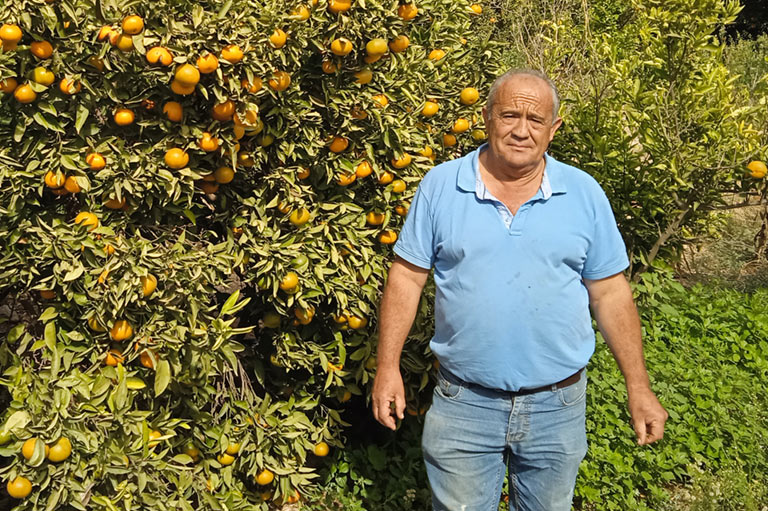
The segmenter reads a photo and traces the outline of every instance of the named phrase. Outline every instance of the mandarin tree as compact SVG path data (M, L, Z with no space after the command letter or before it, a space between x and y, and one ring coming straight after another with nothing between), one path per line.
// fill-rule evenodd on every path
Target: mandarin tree
M498 47L488 40L485 19L469 1L427 0L416 3L344 1L280 2L137 1L122 9L116 2L19 0L2 11L0 66L0 231L4 239L0 264L7 329L0 356L9 405L1 420L3 480L29 479L33 488L18 509L264 509L310 492L318 445L342 446L344 402L365 396L374 368L375 309L395 238L419 178L436 163L477 144L483 139L479 102L466 100L468 87L484 95L495 75ZM410 407L419 410L431 363L426 354L427 327L418 326L404 356ZM38 439L28 461L20 453L23 442ZM428 101L440 106L431 116L421 115ZM47 447L57 452L53 462L44 455ZM449 134L459 118L462 131Z

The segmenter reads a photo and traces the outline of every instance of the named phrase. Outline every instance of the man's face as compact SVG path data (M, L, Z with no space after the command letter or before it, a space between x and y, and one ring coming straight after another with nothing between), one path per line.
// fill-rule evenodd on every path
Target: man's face
M541 161L546 150L556 131L562 123L562 119L557 118L553 124L553 103L552 92L547 82L532 76L520 75L511 78L504 82L497 92L492 111L482 110L488 134L488 142L495 158L500 160L506 168L523 170L537 166Z

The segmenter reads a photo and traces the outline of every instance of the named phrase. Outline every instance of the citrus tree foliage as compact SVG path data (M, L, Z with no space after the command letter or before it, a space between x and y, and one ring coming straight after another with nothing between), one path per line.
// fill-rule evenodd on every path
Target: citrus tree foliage
M765 160L768 155L765 119L766 103L749 97L750 92L725 65L723 42L718 37L719 31L737 17L739 2L728 0L643 0L578 2L570 0L553 0L532 5L509 1L502 37L508 38L515 47L511 60L548 70L562 90L564 126L553 142L552 152L595 176L608 195L633 262L631 271L636 277L659 256L675 257L685 243L711 232L718 222L712 211L723 206L727 198L737 196L736 203L753 202L765 188L764 174L746 168L752 160Z
M6 4L1 16L0 96L0 278L6 336L0 348L1 382L7 391L0 432L3 481L31 483L29 496L15 502L19 509L265 509L305 493L327 444L341 446L343 406L354 395L364 396L374 368L375 307L395 239L418 180L431 166L477 145L483 138L476 91L482 98L495 74L498 51L487 39L487 12L468 1L426 0L417 4L336 0L316 2L249 2L22 0ZM431 362L425 354L429 323L416 328L404 354L410 410L418 410ZM62 437L71 441L71 454L57 463L44 450Z

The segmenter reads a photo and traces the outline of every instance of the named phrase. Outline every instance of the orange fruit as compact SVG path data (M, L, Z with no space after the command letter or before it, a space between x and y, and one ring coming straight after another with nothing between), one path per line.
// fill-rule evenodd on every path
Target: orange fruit
M164 66L168 66L173 62L173 57L169 50L160 46L156 46L149 49L146 54L146 59L150 64Z
M179 148L173 148L168 150L165 154L164 159L166 165L172 169L180 169L186 167L189 162L189 157L187 153L183 150Z
M364 178L370 175L373 171L371 164L367 161L363 161L357 165L355 172L356 177L360 178Z
M130 15L125 17L122 21L121 28L123 33L130 35L135 35L140 33L144 28L144 21L140 16L136 15Z
M397 239L397 232L390 230L386 230L381 232L378 236L378 241L383 244L387 245L395 243ZM350 322L350 327L354 328L351 324Z
M140 277L142 288L142 293L144 297L150 296L155 290L157 286L157 279L153 274L148 274L148 275Z
M174 79L171 84L171 89L175 94L184 95L189 95L195 92L196 85L188 86L184 85Z
M227 447L225 451L225 453L231 456L236 456L239 452L241 447L241 443L230 443Z
M180 122L183 117L183 108L181 104L175 101L167 101L163 107L163 112L170 121L175 122Z
M409 4L403 4L398 7L398 14L402 19L406 21L414 19L418 15L418 11L417 7L413 4L407 3Z
M103 72L105 67L102 59L98 58L98 57L94 55L90 57L89 57L87 61L88 64L96 69L101 72Z
M342 152L348 148L349 144L349 140L344 137L339 136L335 136L330 143L329 148L331 152L338 153Z
M208 53L201 56L197 59L196 65L200 73L205 74L209 74L214 72L218 67L218 58L212 54Z
M297 173L297 177L301 180L307 179L310 176L311 172L309 168L307 167L301 167Z
M315 445L315 446L313 450L314 454L319 457L324 457L325 455L326 457L329 452L329 447L327 443L322 441Z
M402 34L399 35L389 43L389 47L391 51L395 53L399 53L405 51L408 47L410 43L409 39L407 35Z
M18 87L18 82L15 77L12 77L0 80L0 91L7 94L11 93Z
M407 215L409 207L408 204L404 203L396 206L395 209L396 214L403 217Z
M91 170L96 171L103 169L106 165L106 160L100 153L94 152L88 154L85 160Z
M108 366L116 366L123 363L124 357L121 351L114 349L110 349L104 359L104 364Z
M302 5L291 11L290 16L300 21L304 21L310 18L310 10L305 6Z
M212 111L212 117L216 120L224 122L232 120L235 112L235 104L232 100L228 99L226 101L217 104L213 106Z
M68 176L65 181L64 188L69 192L75 194L80 192L81 188L76 179L72 176Z
M343 186L348 186L356 180L356 173L342 173L337 175L335 180L338 185Z
M336 39L331 42L330 48L332 53L338 56L346 56L352 51L354 47L351 41L345 38L341 37Z
M440 49L433 49L428 55L428 59L435 61L435 62L440 60L445 57L446 53L444 50Z
M117 39L115 45L118 49L124 52L130 52L134 47L133 39L131 35L121 34Z
M470 4L470 9L476 14L482 14L483 9L481 5L477 4L472 4L471 6Z
M218 138L213 136L208 132L204 132L198 142L199 147L206 152L211 152L216 151L219 147L219 142Z
M253 158L247 151L242 151L237 154L237 163L242 166L247 167L252 167L255 163Z
M471 105L477 102L479 98L479 93L477 89L472 87L465 87L460 93L460 102L465 105Z
M215 194L219 188L219 184L214 182L203 181L198 185L205 194Z
M386 95L382 94L373 95L371 99L381 108L388 106L389 100Z
M93 231L95 229L99 226L99 222L98 218L95 214L91 212L84 211L77 214L74 220L74 223L87 227L89 231Z
M372 79L373 75L372 71L368 69L363 69L363 70L356 72L354 75L356 79L356 83L364 85L370 83Z
M213 175L216 183L222 184L226 184L231 182L234 178L235 173L233 169L229 167L222 166L222 167L217 168Z
M302 207L295 210L290 214L289 219L290 223L296 226L301 226L305 224L309 221L310 217L310 212L305 208Z
M357 330L363 328L367 326L368 322L367 318L361 318L351 314L348 318L347 322L350 328ZM394 232L392 231L382 231L385 232Z
M200 79L200 71L190 64L186 63L178 67L174 75L174 80L183 86L188 87L196 85Z
M42 60L47 59L51 57L53 52L53 48L50 42L46 41L35 41L30 44L30 52L37 58Z
M108 36L110 44L114 47L116 45L119 38L122 34L119 30L111 29L110 30Z
M470 124L468 120L464 118L458 118L454 123L451 129L452 132L457 134L462 133L468 130L470 126Z
M66 95L72 95L80 92L82 88L81 82L67 79L68 78L64 78L60 81L59 88L62 93Z
M28 439L23 443L22 448L22 453L23 457L27 460L31 459L34 454L35 449L37 441L43 441L33 437ZM44 448L46 457L48 454L50 449L48 445L45 445Z
M286 292L290 292L298 288L299 282L298 275L293 272L287 272L281 280L279 287L282 290Z
M143 350L140 355L140 363L143 367L151 369L155 369L155 360L157 360L157 356L153 350Z
M276 91L280 92L286 90L289 86L291 82L291 78L290 74L284 71L280 70L276 70L273 74L273 78L268 81L269 86Z
M386 185L390 183L394 180L394 175L390 172L388 171L384 171L378 179L378 183L381 184Z
M61 437L51 446L47 456L50 461L56 463L63 461L71 455L72 447L70 440L65 437Z
M380 56L386 54L388 50L387 40L380 38L376 38L371 40L366 43L366 51L368 55L375 56Z
M329 11L335 14L348 11L351 7L351 0L329 0L328 7Z
M294 493L289 496L288 497L286 502L290 504L298 502L300 500L301 496L298 490L294 490Z
M312 320L314 315L314 308L310 306L307 308L298 307L294 310L294 314L297 320L300 324L305 325L309 324Z
M274 474L267 469L265 469L258 473L255 479L256 479L257 484L264 486L270 484L274 479Z
M486 136L485 132L481 129L476 129L472 130L471 135L473 139L474 140L478 142L483 140L487 137Z
M122 209L126 204L126 198L122 196L122 200L118 200L115 198L111 198L107 200L103 205L109 209L114 209L112 210Z
M439 108L439 104L435 102L431 101L426 101L423 107L421 112L423 116L429 117L433 116L438 112Z
M51 300L55 298L56 296L56 292L52 290L40 290L40 297L46 300Z
M117 320L114 324L110 331L110 335L113 341L121 341L129 339L133 334L133 328L127 320Z
M13 480L9 480L6 487L8 493L12 498L19 499L24 499L31 493L32 487L30 480L22 476L16 476Z
M374 63L381 59L383 55L365 55L364 58L364 62L368 63L369 64Z
M129 125L133 123L135 119L135 115L130 109L124 108L119 108L115 111L114 118L115 123L119 126L125 126Z
M14 24L3 24L0 28L0 39L5 43L17 43L21 40L22 36L22 32L19 26Z
M37 98L37 94L35 92L29 84L25 84L17 87L14 91L14 97L19 103L26 104L33 102Z
M338 67L333 61L329 60L323 60L321 67L322 71L327 74L331 74L335 73L338 69Z
M55 80L55 74L44 67L38 65L33 71L33 80L39 84L46 86L51 85Z
M62 188L66 181L66 176L60 171L48 171L44 177L44 181L45 185L49 188L55 189Z
M750 162L747 166L747 168L750 172L751 177L758 179L764 178L768 172L768 167L761 161L754 160Z
M366 119L368 116L367 112L358 105L356 105L351 109L350 114L354 119L361 120Z
M244 55L243 51L237 44L231 44L224 47L221 51L220 57L225 60L232 64L237 63L241 61Z
M272 47L278 49L283 47L286 43L288 35L281 29L277 27L269 38L270 43Z
M400 158L392 158L391 163L395 168L400 169L407 167L412 162L412 158L409 154L405 153Z
M395 193L400 193L404 192L407 186L405 182L403 180L399 179L398 180L394 180L392 183L392 191Z
M385 214L371 211L367 213L365 218L368 225L378 226L383 224L385 220L386 216Z
M429 146L425 146L419 153L421 156L433 159L434 155L434 153L433 149Z
M110 34L113 30L112 26L107 25L103 25L100 29L97 36L97 40L99 41L103 41L107 40Z
M443 135L443 145L446 147L451 147L456 145L457 143L457 139L455 135L448 133L447 133Z
M153 448L159 444L161 442L157 440L157 439L163 436L161 432L157 430L152 430L149 434L149 439L148 446L149 448Z
M254 93L258 92L262 87L263 83L261 77L254 77L253 83L249 83L247 79L243 79L241 82L241 86L249 92Z

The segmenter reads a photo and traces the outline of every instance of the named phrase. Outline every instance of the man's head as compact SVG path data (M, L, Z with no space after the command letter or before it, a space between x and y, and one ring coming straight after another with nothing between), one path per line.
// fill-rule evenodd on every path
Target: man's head
M559 99L555 85L543 73L531 70L514 70L504 74L494 82L489 93L487 104L483 110L483 114L488 134L488 141L494 157L506 167L512 169L520 169L533 168L539 164L555 133L562 123L562 119L558 117Z

